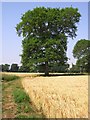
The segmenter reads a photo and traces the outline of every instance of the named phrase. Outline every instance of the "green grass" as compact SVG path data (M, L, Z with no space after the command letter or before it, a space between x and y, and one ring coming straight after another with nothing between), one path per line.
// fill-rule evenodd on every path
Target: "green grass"
M29 96L27 95L23 88L19 86L15 86L15 88L13 88L13 94L14 100L17 105L17 114L16 118L34 118L32 119L39 118L43 118L43 115L41 114L37 114L35 109L33 105L32 107L32 103Z
M23 115L19 115L15 118L33 118L34 120L38 118L39 119L40 118L40 120L41 120L41 117L43 120L44 118L43 119L42 117L35 114L34 116L34 114L29 116Z
M32 113L33 111L34 110L30 107L30 103L28 106L28 103L23 103L25 104L22 103L20 104L18 104L17 111L17 113L21 113L22 112L27 113L31 111Z
M27 118L27 116L25 115L19 115L15 118Z
M21 113L24 112L22 113L34 112L33 108L31 107L30 102L31 102L29 97L24 90L18 87L17 89L16 87L13 91L14 100L17 105L18 105L17 108L17 113Z
M5 81L12 81L20 78L18 77L20 76L12 75L2 74L2 80Z
M29 96L24 92L25 91L19 88L15 88L17 89L14 89L13 93L14 99L16 103L27 102L31 101L30 100Z

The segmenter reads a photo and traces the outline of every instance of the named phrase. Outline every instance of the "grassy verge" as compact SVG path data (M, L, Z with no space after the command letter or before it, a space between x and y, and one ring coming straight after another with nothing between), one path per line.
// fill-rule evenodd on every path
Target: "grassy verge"
M42 113L38 112L31 101L29 97L24 90L22 86L20 77L9 75L11 76L7 75L1 75L4 77L2 77L4 81L2 83L2 117L5 118L43 118L43 117Z
M19 79L19 76L11 75L6 74L2 74L2 80L5 81L10 81L14 80Z

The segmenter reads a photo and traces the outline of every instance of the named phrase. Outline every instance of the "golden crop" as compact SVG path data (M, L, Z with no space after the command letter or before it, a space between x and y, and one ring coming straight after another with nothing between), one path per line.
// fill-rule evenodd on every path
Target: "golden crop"
M26 91L29 95L33 103L34 103L38 110L42 111L47 118L88 118L88 77L87 75L85 76L66 76L48 77L37 77L33 78L27 77L22 80L23 87L24 87Z

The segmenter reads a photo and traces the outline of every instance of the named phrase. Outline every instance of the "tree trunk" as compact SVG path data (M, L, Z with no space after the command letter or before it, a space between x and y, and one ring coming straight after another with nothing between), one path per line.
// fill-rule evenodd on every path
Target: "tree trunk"
M48 62L45 62L45 76L48 76L49 74Z

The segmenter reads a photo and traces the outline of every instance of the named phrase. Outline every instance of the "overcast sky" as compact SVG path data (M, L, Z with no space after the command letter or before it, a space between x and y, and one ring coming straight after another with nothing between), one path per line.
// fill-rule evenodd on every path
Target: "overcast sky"
M1 63L6 64L4 63L10 64L15 63L20 64L21 59L20 55L22 52L22 37L18 37L16 33L15 27L20 21L20 17L21 19L22 14L29 10L31 10L36 7L42 6L46 7L59 8L59 7L61 8L70 7L72 4L72 7L77 8L78 8L81 15L82 16L78 25L77 37L73 40L68 38L68 45L67 56L71 59L68 61L70 64L75 63L75 59L73 58L72 51L74 46L78 40L83 39L88 39L88 2L72 2L74 3L68 2L7 2L3 2L2 5L2 61L0 61L0 65Z

